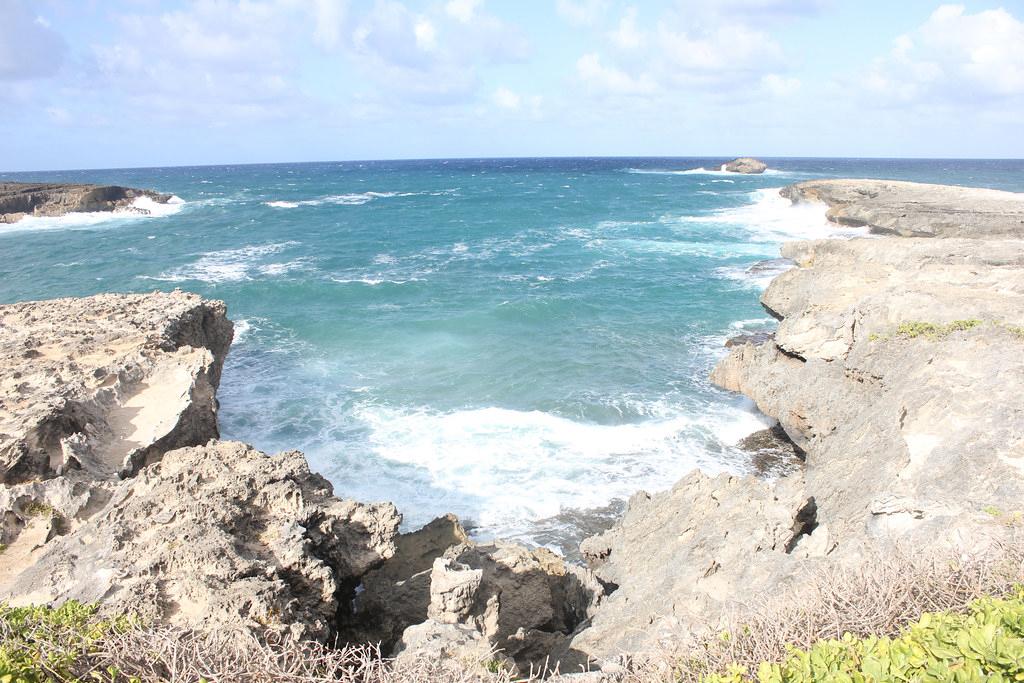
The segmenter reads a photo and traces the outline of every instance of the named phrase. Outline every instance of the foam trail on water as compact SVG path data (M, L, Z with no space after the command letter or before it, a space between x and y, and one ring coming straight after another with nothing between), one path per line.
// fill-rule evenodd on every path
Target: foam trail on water
M190 264L169 270L159 275L145 278L162 281L179 282L192 280L213 283L235 282L254 279L259 275L270 277L280 276L308 266L308 259L300 258L285 262L260 263L265 257L277 254L291 247L297 246L299 242L289 241L205 253L196 261Z
M338 205L347 206L358 206L377 199L383 199L399 197L428 196L436 196L452 194L456 191L452 189L434 192L402 192L388 191L382 192L374 191L329 195L313 199L289 201L279 200L263 202L268 207L280 209L293 209L302 206Z

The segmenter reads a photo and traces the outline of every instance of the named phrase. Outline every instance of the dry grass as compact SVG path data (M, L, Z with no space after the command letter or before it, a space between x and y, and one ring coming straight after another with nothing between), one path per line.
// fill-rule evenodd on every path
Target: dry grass
M806 570L787 590L738 607L725 620L725 630L701 639L684 634L658 655L628 660L623 671L606 679L629 683L679 683L693 681L736 664L755 670L760 662L781 660L789 645L805 648L820 639L837 638L848 632L857 636L894 634L925 612L963 611L970 602L984 595L1003 596L1024 581L1024 542L1017 540L992 546L983 556L954 558L947 554L923 555L902 551L870 555L857 568L819 567ZM317 683L321 682L362 683L509 683L515 680L537 680L530 677L516 677L481 662L386 659L374 646L332 648L311 642L263 642L247 633L202 633L183 629L135 627L109 634L79 656L76 674L91 681L95 673L116 670L118 675L95 680L182 683ZM556 676L547 680L571 682Z
M922 554L897 548L891 552L869 554L855 567L820 567L808 570L786 590L738 607L728 616L719 636L685 644L682 657L674 656L673 677L662 680L697 681L708 673L725 671L729 665L738 664L754 672L761 661L781 661L790 646L807 648L818 640L841 638L845 632L858 637L895 635L926 612L963 612L972 601L984 596L1007 596L1024 581L1024 539L1018 538L1004 542L996 542L983 554L959 558L947 553ZM647 662L642 668L665 668L665 656Z
M433 683L441 681L456 683L509 683L513 678L506 672L492 673L481 663L420 659L396 662L382 656L378 648L369 645L334 648L311 642L291 642L265 643L247 633L207 633L175 628L131 630L104 640L100 649L92 657L96 668L103 670L112 666L128 678L134 677L145 683L196 683L202 680L220 683Z

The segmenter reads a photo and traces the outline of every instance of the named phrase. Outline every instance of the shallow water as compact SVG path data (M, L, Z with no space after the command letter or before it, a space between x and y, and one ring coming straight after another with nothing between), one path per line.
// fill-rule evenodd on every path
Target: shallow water
M779 266L749 270L756 262L777 257L782 240L856 234L826 224L820 206L791 207L773 188L817 176L887 177L1024 190L1024 161L774 160L763 177L703 171L721 162L699 159L526 159L298 164L7 174L4 179L120 183L174 193L185 202L157 217L94 215L34 220L0 228L0 301L180 287L225 300L237 329L220 392L222 433L268 450L301 449L344 497L395 501L412 527L450 510L473 522L477 534L567 546L593 521L638 489L662 490L690 470L746 472L753 466L736 442L767 423L746 401L711 387L706 378L729 334L772 327L757 298Z

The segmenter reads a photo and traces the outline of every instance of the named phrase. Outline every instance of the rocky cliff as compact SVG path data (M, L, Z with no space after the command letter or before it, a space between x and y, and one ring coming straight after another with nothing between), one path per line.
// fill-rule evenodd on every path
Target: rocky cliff
M16 222L26 216L58 216L73 212L128 211L146 214L148 210L132 206L134 201L144 196L158 203L167 203L172 196L151 191L112 185L31 183L0 183L0 224Z
M827 205L827 218L844 226L867 227L875 234L894 234L906 237L962 237L975 238L993 236L1016 238L1024 237L1024 206L1018 193L985 189L885 180L856 180L837 179L808 181L782 188L781 194L794 202L821 202Z
M773 481L690 475L666 493L634 495L623 519L612 530L586 541L582 548L602 579L619 585L572 645L602 660L625 650L657 649L707 627L740 604L784 589L815 563L856 565L866 548L943 546L958 552L983 552L1018 523L1024 498L1024 408L1017 397L1024 382L1024 232L1020 222L1024 195L883 181L813 181L782 190L797 201L819 200L837 223L866 225L893 237L790 243L781 252L798 266L773 280L761 300L780 324L774 336L737 339L711 376L719 386L751 396L764 413L774 417L806 458L804 470Z
M216 390L233 332L223 303L177 291L142 295L105 295L0 306L0 600L15 604L99 602L104 614L136 614L150 624L249 633L259 638L382 643L386 653L399 646L407 658L425 655L499 657L511 668L543 664L550 652L565 648L604 597L606 588L587 570L569 565L553 553L507 544L481 546L471 542L454 517L442 518L418 531L399 534L401 516L391 503L366 504L337 498L327 480L312 472L299 452L266 455L243 443L218 441Z
M885 237L788 243L781 252L796 267L773 280L761 302L779 322L775 333L736 337L711 377L723 388L744 393L780 425L750 438L755 451L786 450L793 462L760 478L690 474L666 492L634 494L620 522L580 547L590 567L574 567L550 552L503 543L475 545L453 516L442 517L419 530L399 534L400 514L390 503L365 504L339 498L297 451L268 456L242 443L218 441L216 390L232 334L223 303L188 294L111 295L0 306L0 602L98 601L106 613L137 613L153 624L248 632L260 638L379 643L397 656L497 661L518 672L545 665L615 667L620 656L672 648L715 626L745 603L794 588L810 568L857 567L865 555L895 548L977 554L1015 532L1024 516L1024 408L1018 398L1024 375L1024 195L881 181L813 181L782 190L795 201L819 201L835 222L866 225Z

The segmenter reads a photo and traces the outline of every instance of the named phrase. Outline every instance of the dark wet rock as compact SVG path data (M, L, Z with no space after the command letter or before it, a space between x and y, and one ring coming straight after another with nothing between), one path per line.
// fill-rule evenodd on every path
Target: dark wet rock
M774 332L766 331L757 331L736 335L727 339L724 345L728 348L747 344L757 346L761 345L770 341L774 338Z
M768 477L776 477L792 473L799 469L804 462L805 454L789 437L781 426L777 424L769 428L755 432L741 440L737 443L737 447L751 455L751 463L755 471L759 476Z
M145 213L147 211L130 206L140 197L147 197L158 203L167 203L172 196L149 190L117 186L81 184L25 183L0 182L0 224L16 222L26 216L59 216L73 212L93 212L123 210Z

